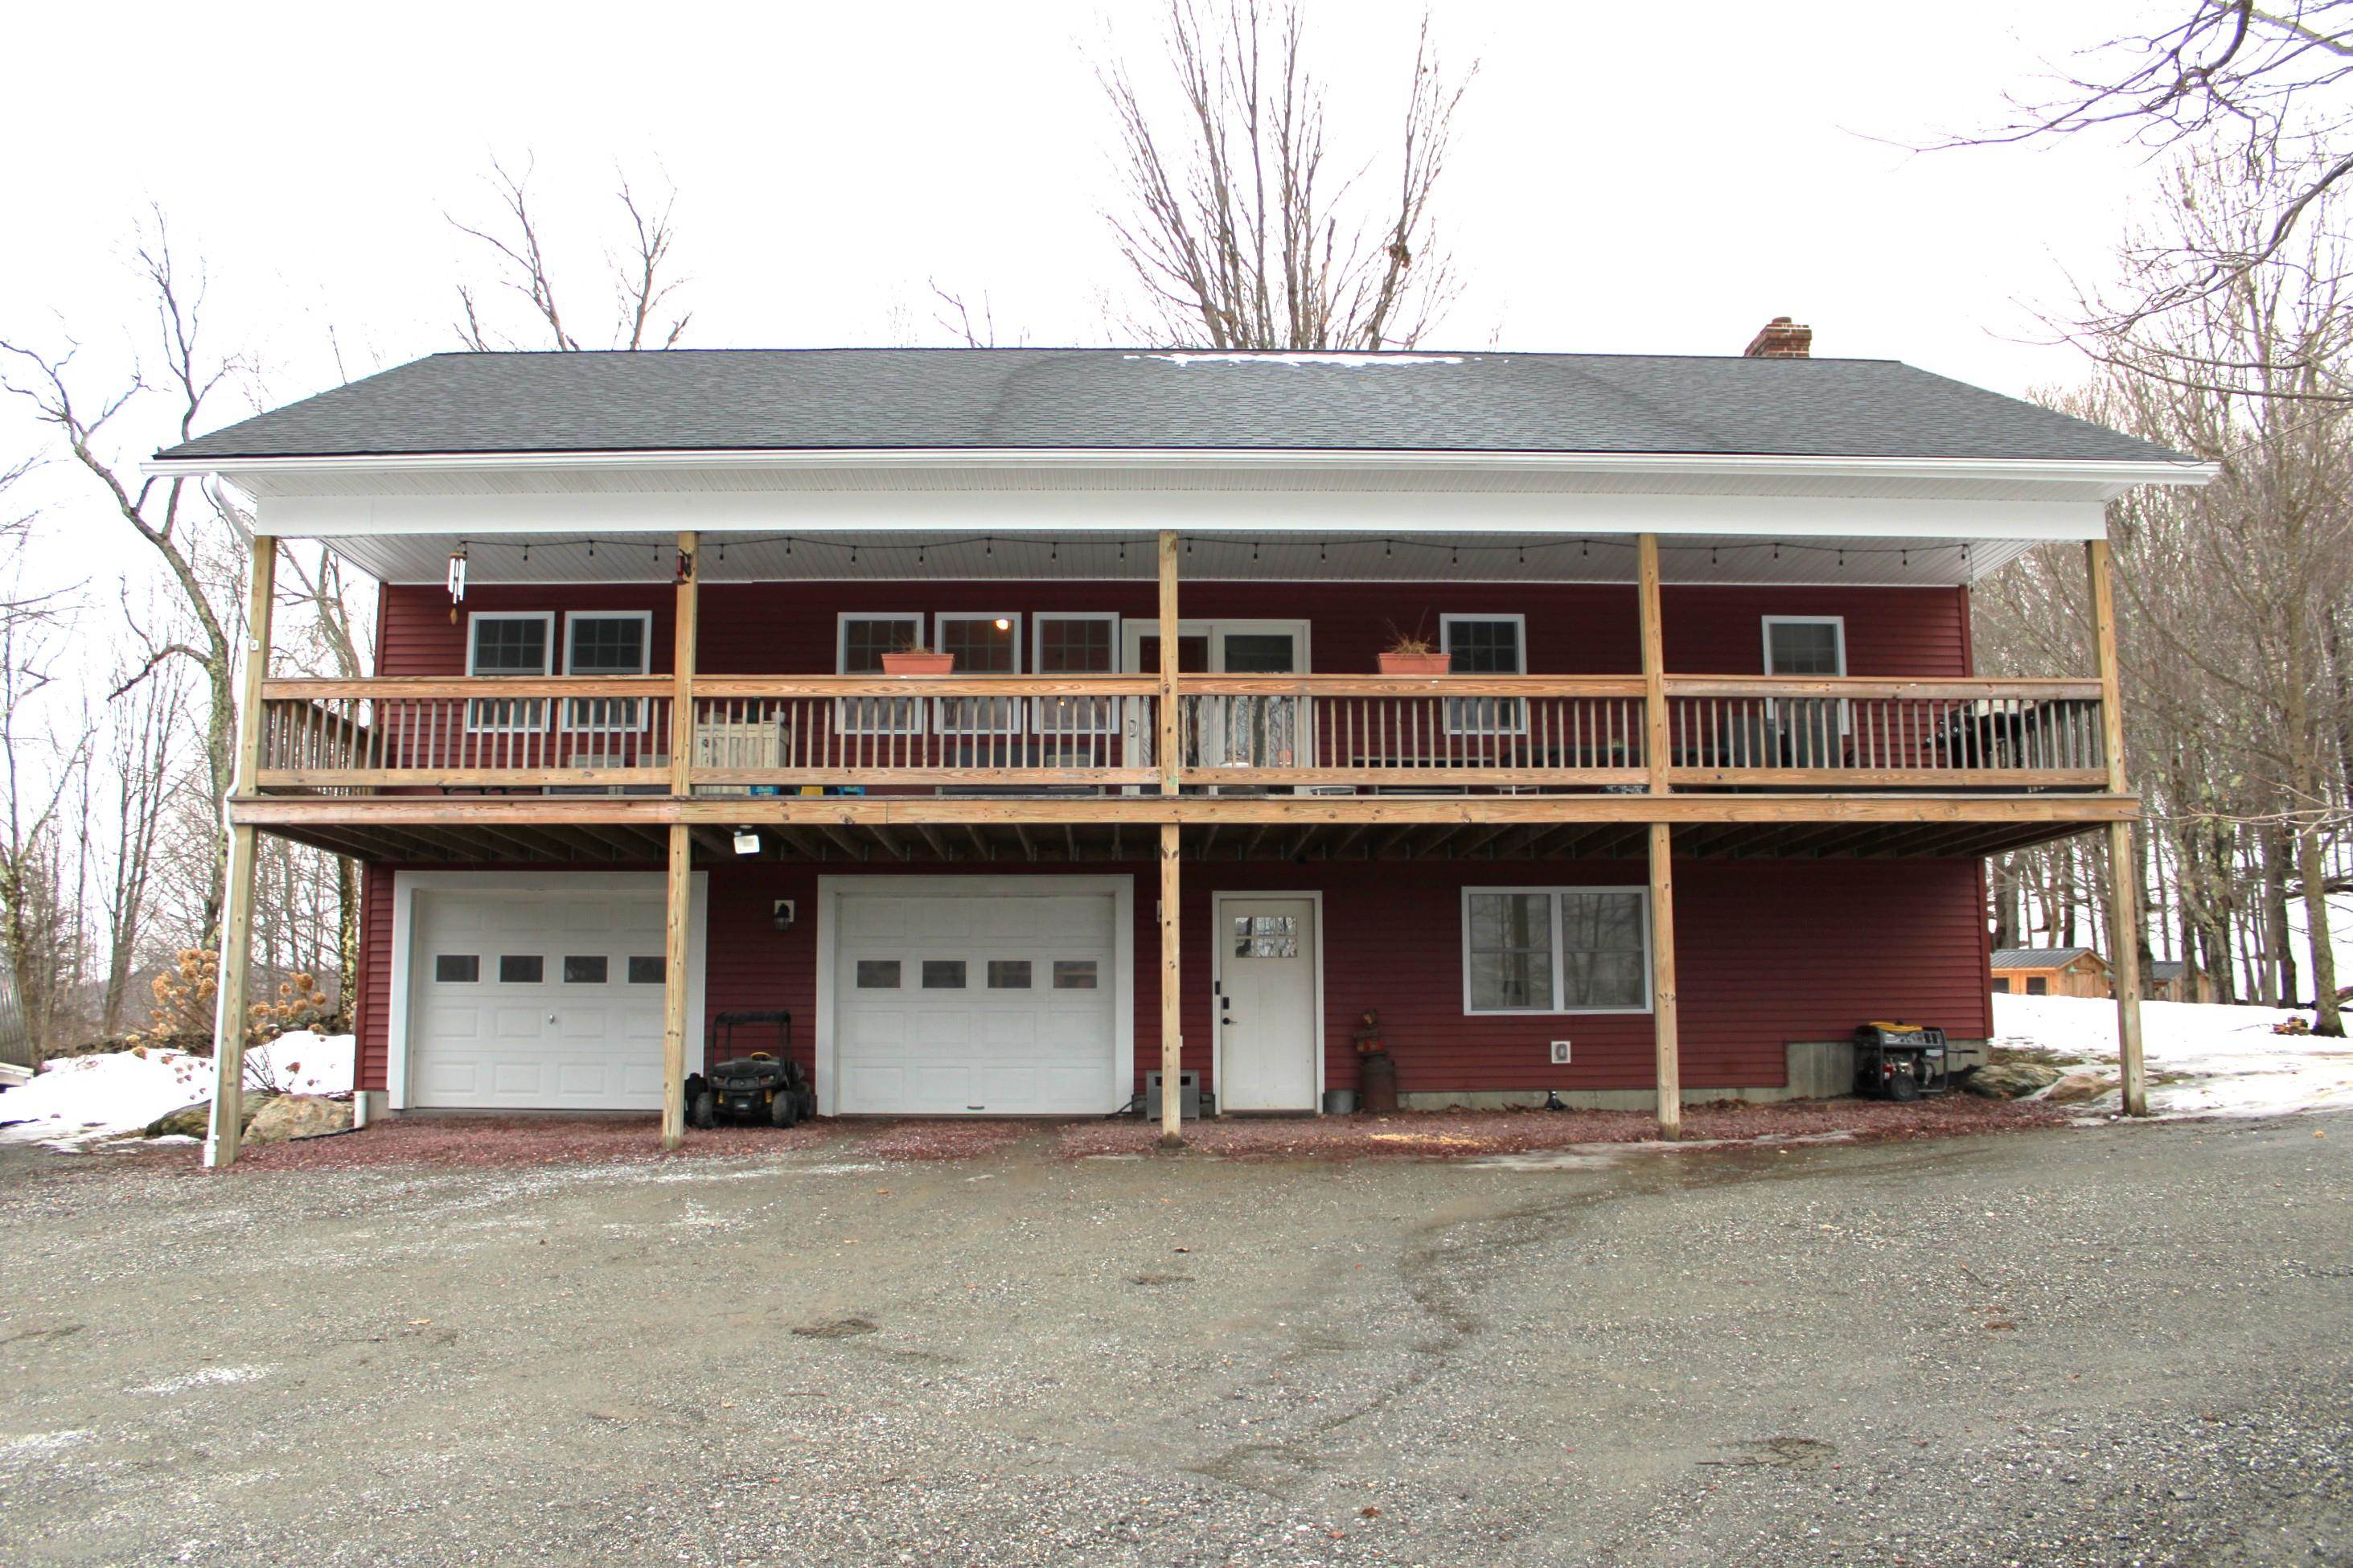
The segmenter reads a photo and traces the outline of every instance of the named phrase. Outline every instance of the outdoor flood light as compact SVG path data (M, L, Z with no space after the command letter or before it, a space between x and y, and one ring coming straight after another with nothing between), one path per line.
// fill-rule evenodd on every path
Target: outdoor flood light
M761 847L758 833L749 828L737 829L733 836L733 847L736 853L742 856L756 855Z

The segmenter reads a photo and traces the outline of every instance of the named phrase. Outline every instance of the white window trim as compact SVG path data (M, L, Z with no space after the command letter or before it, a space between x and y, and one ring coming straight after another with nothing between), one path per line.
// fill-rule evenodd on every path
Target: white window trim
M1533 1017L1579 1015L1641 1016L1653 1011L1652 921L1649 888L1640 883L1613 884L1466 886L1461 889L1458 909L1460 931L1459 948L1463 1013L1468 1016ZM1473 1005L1471 990L1472 978L1469 902L1474 895L1546 895L1553 900L1551 931L1552 994L1556 1001L1565 994L1564 929L1558 903L1562 895L1597 892L1636 896L1641 905L1642 998L1640 1006L1519 1008L1480 1008Z
M1528 705L1511 699L1487 699L1469 698L1450 700L1445 710L1447 733L1454 735L1520 735L1527 732ZM1528 654L1525 616L1523 613L1442 613L1440 616L1440 650L1451 654L1451 627L1458 623L1513 622L1516 627L1519 668L1512 673L1527 674ZM1517 722L1510 725L1473 726L1458 723L1454 701L1472 702L1482 700L1513 702Z
M1762 672L1768 677L1774 676L1773 662L1773 629L1780 626L1831 626L1836 629L1837 678L1847 676L1847 644L1844 616L1767 616L1761 617Z
M1104 623L1110 626L1110 668L1103 673L1113 676L1121 671L1124 660L1121 614L1114 612L1089 611L1044 611L1032 614L1030 668L1046 679L1065 679L1069 672L1044 673L1043 635L1048 621L1082 621ZM1102 700L1103 723L1091 727L1061 726L1050 729L1045 721L1048 704L1058 700L1039 697L1035 702L1031 721L1032 731L1050 738L1114 733L1120 730L1118 719L1119 699Z
M948 623L1010 621L1009 635L1013 668L1008 671L980 671L960 670L954 673L1020 676L1025 670L1024 618L1022 612L1005 610L934 612L931 647L940 652ZM956 700L943 699L936 701L934 722L941 736L973 737L1021 733L1027 704L1013 699L998 700L1006 706L1003 722L985 727L953 726L950 721L951 706Z
M468 613L466 626L466 674L469 679L546 679L551 673L555 643L554 611L526 612L476 611ZM477 627L480 623L497 621L537 621L544 627L542 665L535 677L526 672L502 671L483 674L477 669ZM544 699L479 699L467 701L464 711L467 734L533 734L545 729L554 706ZM498 700L540 703L536 722L506 724L477 723L478 702Z
M575 630L582 620L636 620L643 626L638 666L634 673L640 677L649 673L653 612L647 610L572 610L565 612L563 636L563 668L566 677L574 676ZM631 717L626 724L605 726L575 725L570 721L570 700L559 705L558 723L565 731L612 734L642 731L649 717L649 706L639 699L631 701ZM610 679L614 672L602 672Z
M834 729L839 734L883 736L921 735L928 732L926 706L916 700L872 699L839 699L835 705ZM928 614L922 612L899 612L878 610L840 611L837 616L836 674L846 675L848 626L852 621L913 622L916 636L930 647ZM905 727L857 725L848 720L853 703L905 700L912 708L912 722Z

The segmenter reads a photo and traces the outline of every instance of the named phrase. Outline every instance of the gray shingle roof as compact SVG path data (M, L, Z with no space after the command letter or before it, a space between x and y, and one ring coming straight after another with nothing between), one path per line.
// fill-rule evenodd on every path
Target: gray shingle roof
M1999 948L1992 951L1990 967L1995 970L2027 968L2060 968L2084 956L2097 956L2090 947L2073 946L2052 948Z
M165 458L712 449L1168 447L1215 449L1397 450L2168 461L2176 456L2150 443L1890 361L1565 354L1212 355L1149 350L840 350L436 354L259 416L163 452Z

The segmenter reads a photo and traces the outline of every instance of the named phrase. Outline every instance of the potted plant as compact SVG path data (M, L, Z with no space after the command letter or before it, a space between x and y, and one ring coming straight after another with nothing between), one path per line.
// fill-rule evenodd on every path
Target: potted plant
M1378 664L1381 674L1395 676L1432 676L1448 674L1451 669L1451 654L1440 650L1427 637L1420 623L1411 633L1402 632L1391 622L1389 645L1378 654Z
M931 651L918 637L900 648L881 654L884 673L894 676L938 676L952 673L955 657L951 653Z

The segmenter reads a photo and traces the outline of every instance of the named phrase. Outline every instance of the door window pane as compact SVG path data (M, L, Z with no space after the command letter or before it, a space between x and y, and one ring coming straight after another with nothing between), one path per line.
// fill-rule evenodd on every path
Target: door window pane
M568 984L601 984L607 983L608 973L608 959L604 955L565 955L563 965L564 982Z
M1032 966L1030 961L988 961L987 973L987 987L991 989L1029 989L1032 984Z
M1233 634L1223 637L1225 674L1295 673L1295 639L1291 634Z
M1234 956L1241 958L1284 959L1298 957L1299 950L1296 916L1234 916Z
M964 989L966 984L966 963L963 961L923 961L922 967L922 984L924 989Z
M1052 975L1054 989L1093 989L1097 987L1097 962L1091 960L1054 961Z
M480 976L480 955L467 954L440 954L436 957L435 976L436 983L455 984L478 983Z
M1468 897L1468 997L1472 1011L1539 1011L1552 1008L1552 897L1551 893L1473 893Z
M502 955L500 960L499 977L501 984L541 984L543 978L544 962L542 955Z
M665 981L665 961L661 955L632 955L628 959L627 976L629 984L662 984Z
M898 989L901 984L901 963L897 961L865 960L857 962L856 969L856 984L858 989Z

